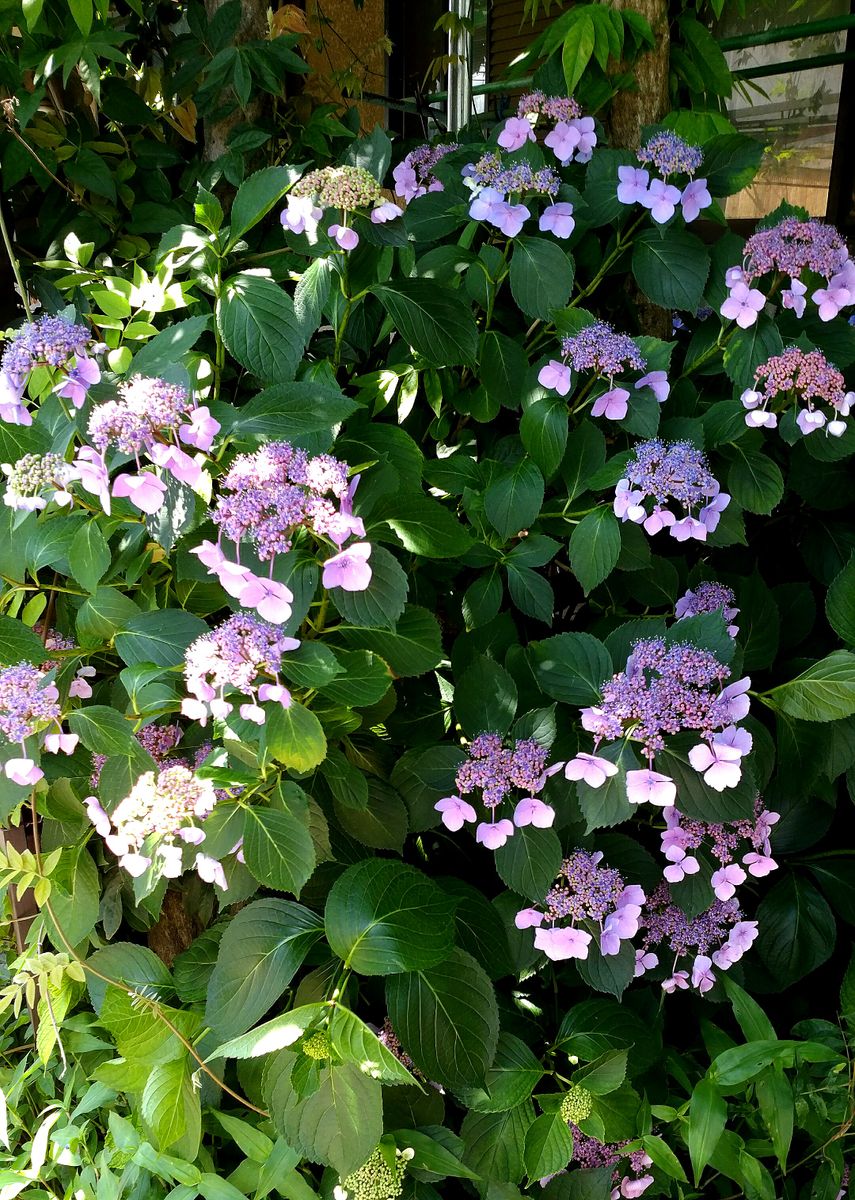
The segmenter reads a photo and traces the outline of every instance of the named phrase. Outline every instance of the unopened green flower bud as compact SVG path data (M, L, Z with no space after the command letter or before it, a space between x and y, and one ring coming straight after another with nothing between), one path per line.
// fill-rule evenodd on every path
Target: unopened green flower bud
M378 1146L360 1168L344 1179L341 1184L334 1189L335 1200L394 1200L402 1194L407 1161L414 1156L412 1152L396 1150L392 1164Z
M318 1031L303 1042L302 1047L303 1052L312 1059L321 1060L330 1058L331 1054L331 1046L328 1034L324 1031Z
M593 1098L590 1092L582 1086L573 1085L563 1099L561 1107L561 1115L566 1122L576 1124L590 1116L593 1106Z

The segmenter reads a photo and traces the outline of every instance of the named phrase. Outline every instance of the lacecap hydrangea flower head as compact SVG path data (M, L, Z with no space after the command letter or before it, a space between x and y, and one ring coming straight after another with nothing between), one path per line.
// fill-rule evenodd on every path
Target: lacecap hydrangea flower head
M281 214L281 225L295 234L306 233L313 238L326 210L336 209L341 219L327 226L327 233L343 251L350 252L359 244L359 235L349 222L354 213L364 211L374 224L385 223L402 215L402 208L383 198L380 183L363 167L346 165L325 167L310 172L293 185L288 196L287 207Z
M748 677L723 686L732 672L711 652L686 643L667 643L663 637L637 640L624 669L602 685L600 702L581 711L582 727L594 735L593 753L579 753L564 767L565 777L598 789L619 770L612 761L596 753L601 744L623 740L638 743L649 767L626 772L627 799L633 804L648 802L664 808L674 805L678 791L672 778L653 769L656 755L666 748L668 737L684 731L698 732L702 739L689 753L689 760L710 787L719 791L736 785L741 777L741 759L752 750L752 735L738 724L749 713Z
M239 455L220 483L220 493L210 514L220 533L217 544L206 541L192 551L230 594L245 608L255 609L264 619L280 625L290 617L293 595L287 587L272 578L277 556L288 552L300 530L338 548L323 564L323 585L351 591L365 590L371 580L370 543L356 542L344 547L351 537L364 537L364 524L353 512L353 499L359 476L347 481L348 465L324 453L313 457L286 442L271 442L252 454ZM241 543L250 543L261 562L270 563L270 577L257 575L240 561ZM228 558L222 547L224 540L235 544L235 558Z
M531 825L541 829L551 827L555 816L554 809L537 797L549 776L561 767L546 768L547 750L533 739L520 739L510 748L506 747L501 736L495 733L481 733L469 745L469 756L458 768L455 781L456 794L441 799L435 806L446 828L456 833L466 823L476 823L476 840L489 849L499 849L514 833L516 828ZM481 814L464 796L480 794ZM502 812L510 812L512 804L512 816L502 816ZM479 815L485 815L489 819L479 821Z
M488 224L509 238L517 236L532 215L531 203L543 198L549 202L539 216L538 227L543 232L551 232L560 239L569 238L575 226L572 203L555 201L561 182L558 172L549 167L534 167L525 159L513 160L491 150L476 162L463 168L464 183L474 192L468 213L472 219Z
M745 243L742 263L728 268L725 278L729 293L720 310L721 314L746 329L755 323L767 300L780 290L781 304L798 318L804 317L809 298L822 321L830 321L844 309L855 304L855 268L844 239L834 227L815 219L803 220L795 216L787 216L772 226L757 230ZM823 277L826 286L811 290L815 276ZM764 280L764 288L752 286Z
M85 801L88 815L109 850L118 857L120 866L133 877L138 877L154 865L164 878L176 878L183 873L183 848L200 846L206 838L202 824L217 804L217 794L211 781L200 778L186 766L177 765L141 775L127 795L109 815L95 796L91 796ZM200 877L225 889L227 885L222 868L211 870L213 859L197 851L193 864Z
M65 317L47 315L21 326L4 350L0 367L0 420L13 424L32 425L32 416L22 400L32 372L38 368L47 369L54 381L54 390L60 397L70 399L75 408L82 407L89 387L101 379L100 367L93 356L107 348L95 342L86 326L72 322Z
M523 95L519 102L516 115L506 120L497 138L498 146L507 151L516 151L530 141L536 142L538 126L548 125L549 129L544 138L544 145L552 150L563 167L574 161L588 163L598 142L593 117L582 115L581 107L574 98L549 96L539 90Z
M566 396L572 388L572 373L591 373L593 380L605 380L608 390L594 398L591 411L593 417L603 416L611 420L621 420L626 417L631 394L628 388L615 383L615 376L628 371L643 372L648 362L630 336L616 331L606 321L596 321L584 327L576 334L564 337L561 344L562 360L551 359L539 372L538 381L544 387ZM641 375L633 384L634 390L649 388L659 403L663 403L670 393L670 386L665 371L651 371Z
M555 962L571 958L587 959L592 939L597 936L601 955L611 956L619 953L622 941L630 939L638 932L640 915L645 898L644 890L637 885L626 885L619 871L602 865L603 853L578 849L563 861L557 878L544 900L542 908L530 907L516 913L515 922L517 929L535 928L534 945Z
M5 742L20 747L20 755L6 760L3 766L3 772L7 779L19 785L31 787L44 776L34 756L37 752L34 740L40 734L43 747L47 752L72 754L78 742L77 735L63 732L61 721L62 710L56 685L45 677L45 671L26 661L0 669L0 732Z
M726 631L730 637L735 638L739 631L738 626L731 624L740 611L736 604L736 596L731 588L716 581L702 581L679 598L675 607L675 616L678 621L691 617L710 613L721 612L725 621L729 623Z
M843 374L818 350L807 351L793 345L756 368L753 386L742 392L741 401L747 410L745 422L751 428L776 428L782 414L793 415L795 424L804 437L824 427L827 435L839 437L846 433L848 417L855 402L855 392L846 391Z
M636 954L636 978L655 968L663 957L669 956L668 974L660 986L668 993L692 987L703 994L711 989L716 981L715 969L726 970L739 960L757 937L758 922L746 920L736 899L715 900L708 910L695 917L689 917L674 900L668 883L664 882L657 886L645 904L640 921L642 943ZM682 959L691 959L684 965L680 964Z
M730 495L722 492L719 483L712 475L705 454L687 441L667 443L655 438L636 445L633 456L626 464L625 475L617 484L613 506L615 515L622 520L640 524L651 536L668 527L670 536L679 541L693 539L703 541L717 528L721 514L730 503ZM671 509L672 503L678 507L677 514Z
M696 853L702 851L717 864L710 881L717 900L730 900L748 877L763 878L778 868L771 851L771 833L781 814L767 810L758 795L753 818L724 823L709 823L686 817L674 807L665 810L666 827L661 836L661 850L668 864L662 872L668 883L680 883L685 877L700 873L701 864Z
M203 476L203 465L183 447L208 452L220 427L207 407L197 407L185 387L161 379L136 375L119 385L119 397L94 407L88 421L88 433L95 449L88 447L89 457L76 460L74 465L87 490L100 492L107 488L106 453L110 448L135 459L137 473L121 473L112 481L112 496L126 498L141 511L151 514L159 510L165 499L167 487L160 475L143 469L142 457L183 484L194 488ZM94 487L90 487L84 473L100 470L102 479Z
M431 192L444 191L444 184L434 175L434 168L446 156L459 148L458 143L443 143L436 145L424 144L411 151L392 171L395 188L395 193L408 203L412 200Z
M640 167L622 166L618 169L619 179L617 197L621 203L629 205L639 204L650 211L652 219L660 224L670 221L679 205L685 222L689 223L697 218L701 211L713 204L705 178L693 178L703 165L703 153L700 147L689 145L673 131L665 130L655 134L636 152ZM687 181L678 186L673 182L674 178Z

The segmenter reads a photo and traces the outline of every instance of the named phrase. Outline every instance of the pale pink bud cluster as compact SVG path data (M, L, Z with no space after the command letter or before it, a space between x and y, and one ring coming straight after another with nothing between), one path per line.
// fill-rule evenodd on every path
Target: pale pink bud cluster
M309 173L296 183L289 194L286 209L282 211L280 219L283 227L296 234L306 233L310 238L315 239L318 225L328 207L336 209L342 213L342 220L328 226L327 233L343 251L350 252L359 244L359 235L348 222L349 214L362 209L370 210L370 220L375 224L385 223L402 215L402 208L383 198L380 184L364 167L344 165L324 167Z
M795 422L804 437L824 427L827 435L839 437L845 433L849 416L855 401L855 392L846 391L843 374L818 350L805 351L793 345L756 368L754 386L742 392L741 400L744 408L748 409L745 419L747 426L754 428L776 428L779 414L792 407L797 409ZM827 415L819 405L828 405L832 412Z
M201 825L214 809L217 799L213 784L184 766L178 765L141 775L129 793L109 815L95 796L89 796L85 802L88 816L109 850L118 857L120 866L136 879L152 867L164 878L178 878L184 871L185 848L196 848L205 841L205 833ZM225 891L227 884L221 864L197 850L192 864L203 880L215 883Z

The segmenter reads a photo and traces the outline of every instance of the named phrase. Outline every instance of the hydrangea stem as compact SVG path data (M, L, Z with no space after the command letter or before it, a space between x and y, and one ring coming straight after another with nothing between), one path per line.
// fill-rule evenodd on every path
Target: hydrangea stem
M28 322L32 322L33 318L29 303L27 292L20 269L20 265L14 250L5 219L2 203L0 201L0 230L9 261L14 275L26 317Z

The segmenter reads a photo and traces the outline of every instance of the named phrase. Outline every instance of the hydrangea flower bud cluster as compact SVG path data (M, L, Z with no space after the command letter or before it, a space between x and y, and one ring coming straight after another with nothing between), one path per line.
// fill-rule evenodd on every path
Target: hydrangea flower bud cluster
M709 613L721 612L726 622L733 622L740 610L736 605L736 596L730 587L715 581L703 581L679 598L675 607L675 616L678 621L691 617ZM729 636L734 639L739 631L738 625L728 624L727 631Z
M602 702L581 710L582 727L595 736L594 754L581 753L565 765L565 777L598 788L618 771L614 763L595 754L601 742L625 739L640 743L649 768L626 772L627 798L633 804L648 802L665 808L675 804L676 786L670 777L652 770L655 755L665 747L667 736L686 730L698 731L704 739L688 753L693 767L704 775L705 783L719 791L736 785L741 777L740 759L751 750L751 735L735 723L746 717L751 703L746 693L751 681L747 677L721 689L731 672L710 652L685 643L667 644L662 637L636 641L625 668L602 685Z
M572 162L587 163L591 159L593 150L598 143L593 117L583 117L580 105L574 98L547 96L540 90L525 95L520 99L516 116L507 120L497 138L498 145L509 152L519 149L529 141L536 141L535 131L541 118L553 123L543 143L551 149L563 167Z
M11 424L32 425L32 416L22 401L30 373L41 366L59 373L60 378L55 390L60 396L70 399L77 409L83 405L89 387L100 380L100 368L90 354L100 353L102 346L94 342L87 327L70 321L63 317L47 315L26 324L19 329L4 351L0 368L0 419Z
M339 546L339 553L324 561L323 586L363 591L371 580L370 543L356 543L341 549L350 536L364 537L364 523L353 515L352 504L359 475L348 484L346 464L326 454L313 457L285 442L271 442L252 454L239 455L221 482L221 493L211 515L223 537L237 546L237 561L230 561L218 544L205 541L192 551L225 588L243 607L255 609L265 619L279 625L290 617L292 594L286 586L272 579L276 556L288 552L300 527ZM259 577L240 563L240 543L249 540L261 560L270 563L270 578ZM337 509L329 495L340 501Z
M712 876L711 884L718 900L730 900L748 877L763 878L778 867L771 854L770 833L780 818L780 814L766 810L758 795L754 819L723 823L706 823L685 817L675 807L665 811L666 828L661 835L661 849L668 863L663 872L664 878L670 883L677 883L686 877L699 872L700 864L693 851L705 847L719 864ZM742 865L736 860L741 856Z
M200 846L206 836L200 825L216 806L217 798L213 784L208 780L201 779L185 766L178 765L141 775L126 798L108 815L95 796L89 796L85 802L90 819L109 850L118 857L120 865L135 879L155 864L165 878L178 878L183 872L183 845ZM221 864L198 851L193 865L201 878L226 890L227 885Z
M722 491L718 482L711 473L705 455L688 441L666 443L658 439L651 439L636 445L633 458L626 464L625 477L617 483L613 506L615 515L622 520L640 524L651 536L668 527L670 536L681 542L691 539L703 541L718 527L721 514L729 504L731 497ZM679 517L667 506L672 500L683 509L684 516ZM651 499L655 502L649 512L645 502ZM693 516L693 509L698 509L697 517Z
M386 1152L379 1146L372 1153L364 1164L333 1189L334 1200L394 1200L402 1194L407 1164L414 1156L414 1151L408 1148L403 1150L390 1147Z
M576 923L585 923L599 934L599 948L603 956L618 955L622 940L632 939L638 931L645 893L638 885L626 885L617 869L601 866L603 853L577 850L563 861L557 879L545 898L542 911L537 908L526 908L516 913L515 924L520 929L535 927L534 945L549 958L557 962L570 958L587 959L593 935L588 929L579 927Z
M113 481L112 496L128 498L134 506L149 514L157 512L165 499L166 485L157 475L141 470L140 455L144 454L158 467L168 472L181 483L194 487L202 476L202 466L181 447L180 443L208 452L220 426L207 407L196 408L186 389L161 379L137 375L119 385L120 399L109 401L94 408L89 419L88 432L98 454L88 462L97 471L98 459L105 475L104 454L111 446L121 453L134 456L139 472L135 474L121 474ZM103 486L103 475L98 487L86 489L100 491ZM83 469L75 463L78 473Z
M73 503L73 498L68 486L77 474L74 467L57 454L50 453L43 455L25 454L14 464L4 463L0 468L6 477L6 484L2 502L14 510L29 512L43 510L51 500L63 506Z
M502 736L494 733L482 733L473 739L469 747L469 757L457 770L455 784L458 794L443 798L434 807L440 812L444 826L454 832L478 820L477 810L462 797L480 791L482 805L491 819L476 826L476 841L493 850L502 846L518 827L532 825L537 828L549 828L554 821L555 811L538 798L548 775L560 768L554 767L546 770L547 751L533 739L519 739L511 750L504 747ZM498 811L515 789L523 790L525 796L516 802L512 819L498 816Z
M188 647L185 657L185 677L189 696L182 702L181 713L205 726L210 715L223 720L233 711L233 704L225 698L226 691L234 689L246 698L239 711L241 717L260 725L265 723L265 711L259 704L269 700L287 708L291 702L290 692L279 679L283 653L297 649L300 643L295 639L282 636L276 627L248 613L237 613L209 633L198 638Z
M798 319L804 316L807 305L809 283L801 278L803 272L824 277L827 286L814 289L810 296L822 321L830 321L844 308L855 304L855 265L849 255L845 241L835 228L816 219L804 221L790 215L771 227L758 230L746 241L742 264L728 268L725 279L730 293L719 311L728 319L734 319L741 328L747 328L755 323L766 302L766 293L750 285L765 276L789 276L789 285L781 293L783 307L792 311Z
M308 173L293 186L289 194L286 208L281 214L281 224L295 234L306 233L313 238L327 208L339 209L342 222L328 225L327 232L343 251L350 252L359 244L359 235L348 223L349 214L370 207L370 219L374 224L385 223L401 215L403 210L397 205L383 199L381 185L365 168L357 166L328 166Z
M592 416L603 416L612 420L623 420L627 415L630 392L626 387L615 386L614 375L627 370L644 371L646 360L630 336L615 331L611 325L603 321L597 321L581 329L579 333L562 339L562 360L551 359L539 372L538 380L541 385L563 396L568 394L572 385L571 365L577 373L588 371L608 381L608 390L594 400ZM651 371L639 378L634 385L636 391L649 386L659 403L663 403L669 394L670 388L665 371Z
M580 1085L572 1085L563 1098L560 1110L562 1119L569 1124L576 1124L590 1116L593 1108L593 1097L590 1091Z
M444 184L432 174L438 162L447 155L459 148L457 142L434 145L424 144L411 151L392 171L396 194L408 202L429 192L439 192L444 190Z
M849 414L855 401L855 392L846 391L843 375L819 350L805 351L793 345L756 368L754 387L745 390L740 398L747 411L745 419L748 426L775 428L778 423L778 413L791 405L797 406L796 424L805 437L824 426L828 435L839 437L845 433ZM829 417L815 403L827 404L832 411Z
M624 1149L630 1142L603 1143L585 1133L571 1120L569 1125L573 1138L573 1153L570 1165L583 1169L592 1169L611 1166L618 1167L622 1160L627 1159L628 1173L621 1177L621 1170L615 1170L612 1180L611 1200L631 1200L642 1195L654 1183L654 1177L646 1171L652 1164L652 1160L642 1149L625 1154Z
M654 135L636 154L641 167L623 166L618 168L619 181L616 198L622 203L630 205L639 204L649 210L654 221L661 224L671 220L679 203L685 223L689 223L696 219L701 211L713 203L705 178L692 178L703 165L703 153L699 147L689 145L672 131L664 131ZM670 176L688 176L689 182L680 187L668 182ZM652 176L647 167L655 168L660 174Z
M45 732L42 745L47 752L72 755L79 740L77 735L64 732L61 722L61 709L58 690L53 682L45 681L46 671L24 661L0 670L0 731L8 743L21 746L21 756L8 759L3 765L3 772L9 780L22 786L32 786L42 778L44 773L27 751L26 741L52 725L56 731Z
M531 210L523 200L545 195L552 201L540 215L538 226L542 232L551 232L560 239L568 238L575 227L572 204L568 202L553 202L561 183L558 173L550 168L534 169L528 161L507 162L499 153L489 152L474 164L470 164L463 169L464 182L474 193L468 215L474 220L486 222L508 237L516 237L532 214Z
M663 990L669 993L691 987L704 994L714 986L716 979L713 967L726 970L740 959L756 938L758 930L757 921L746 921L737 901L733 898L726 900L716 899L707 911L691 919L673 902L668 884L663 882L652 893L642 915L641 925L643 932L642 948L637 951L635 975L639 977L659 964L659 957L654 948L673 953L674 957L670 975L662 983ZM677 970L680 959L693 954L693 961Z

